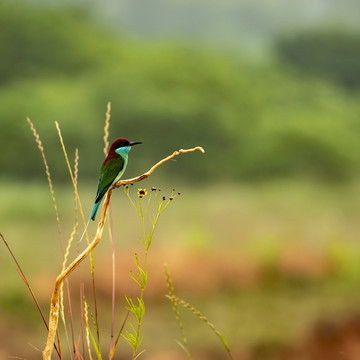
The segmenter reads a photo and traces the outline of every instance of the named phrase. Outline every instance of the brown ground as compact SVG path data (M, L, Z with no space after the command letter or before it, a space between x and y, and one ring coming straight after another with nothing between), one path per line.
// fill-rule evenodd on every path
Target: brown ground
M269 280L269 274L289 281L300 279L304 280L321 279L332 275L337 271L336 264L328 257L301 249L290 248L284 250L278 257L275 263L265 265L256 260L229 253L215 254L206 254L198 252L181 251L171 252L153 252L149 258L148 269L150 276L147 293L150 300L163 297L166 292L166 286L163 264L167 262L175 290L184 293L188 292L209 293L227 289L245 288L251 286L260 285ZM360 316L354 314L340 319L320 320L314 323L308 332L307 336L299 340L297 344L286 344L268 343L258 344L250 349L242 349L238 344L232 344L234 359L243 360L360 360ZM29 334L28 329L22 329L10 323L0 325L0 360L7 359L9 355L23 356L28 359L37 358L38 351L20 353L15 344L29 341ZM117 286L123 293L130 294L139 292L137 286L129 277L130 269L136 271L133 261L129 255L117 256L116 262ZM110 298L111 294L111 264L108 257L96 256L96 280L98 297ZM51 291L54 274L40 277L34 286L40 300L47 300ZM143 360L178 360L186 358L183 353L176 352L152 353L142 355ZM193 353L194 360L212 360L229 359L225 351L217 353L210 353L206 350L199 349ZM85 279L89 272L83 270ZM77 287L76 280L71 285ZM44 283L50 285L44 288ZM6 350L1 348L6 345Z

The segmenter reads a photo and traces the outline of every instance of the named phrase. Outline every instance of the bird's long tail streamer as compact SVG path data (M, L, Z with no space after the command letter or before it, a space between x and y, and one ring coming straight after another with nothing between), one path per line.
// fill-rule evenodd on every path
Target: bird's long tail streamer
M90 217L87 223L83 233L79 241L80 244L86 232L91 219Z

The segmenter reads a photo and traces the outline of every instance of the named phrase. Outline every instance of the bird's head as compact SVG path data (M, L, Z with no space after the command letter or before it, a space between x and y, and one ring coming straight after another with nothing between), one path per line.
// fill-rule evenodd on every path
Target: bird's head
M124 138L117 138L112 144L109 151L109 154L114 153L114 152L119 155L123 155L128 153L133 145L140 144L142 143L140 142L131 142L128 140Z

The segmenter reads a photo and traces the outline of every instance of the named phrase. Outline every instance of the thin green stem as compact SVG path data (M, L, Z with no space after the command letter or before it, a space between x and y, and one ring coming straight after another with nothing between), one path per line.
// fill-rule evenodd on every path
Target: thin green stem
M134 208L137 215L140 216L138 207L137 203L134 203L132 199L131 200L130 191L130 187L128 186L129 187L124 186L124 191L127 197Z
M139 199L138 206L139 211L139 215L141 219L143 235L143 240L145 245L146 238L145 221L145 219L142 206L142 199Z
M139 189L137 202L132 201L128 188L125 192L140 219L142 228L142 238L140 242L144 248L144 258L142 268L140 265L139 256L135 254L134 260L138 270L137 274L132 273L131 278L140 286L140 294L136 304L130 299L126 297L128 305L128 310L133 313L136 319L136 325L134 326L130 323L129 323L131 331L126 333L125 338L133 349L133 355L132 359L135 360L141 353L137 353L142 340L141 331L142 322L145 311L144 296L147 283L147 263L149 251L160 216L166 209L174 197L172 193L168 201L166 203L164 198L159 202L157 192L155 192L156 215L152 217L148 215L152 194L151 192L145 207L143 198L147 193L145 189ZM147 221L150 217L150 226L147 232Z

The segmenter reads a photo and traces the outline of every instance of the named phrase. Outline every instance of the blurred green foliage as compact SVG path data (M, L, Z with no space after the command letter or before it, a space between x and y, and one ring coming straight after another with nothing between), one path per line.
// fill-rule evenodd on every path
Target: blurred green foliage
M360 107L355 98L344 93L342 89L312 77L295 73L276 64L255 65L240 59L234 53L219 53L183 44L147 43L121 35L111 29L105 30L89 15L79 10L40 7L7 2L1 5L0 14L0 105L2 155L0 161L3 177L28 179L44 177L41 159L25 119L30 116L43 141L52 175L60 180L69 179L53 122L59 121L70 157L77 146L80 152L80 176L96 178L103 156L103 128L107 100L112 102L111 140L120 136L142 141L143 145L133 152L127 173L130 176L145 170L155 162L175 150L200 145L206 149L205 156L199 154L178 160L182 166L168 164L160 171L162 175L204 180L233 179L257 180L283 176L302 176L333 180L344 180L358 175L360 168L360 145L358 140Z
M0 45L3 55L0 60L0 84L17 80L21 81L26 78L41 77L45 78L60 74L70 76L85 72L102 63L97 53L98 48L93 48L92 43L100 44L102 39L99 35L95 26L91 24L82 12L74 10L70 11L61 10L44 12L41 7L19 6L5 2L0 5Z
M312 75L318 76L337 83L350 90L358 90L360 87L360 33L342 29L321 29L314 31L308 31L279 39L277 45L277 49L281 59Z

